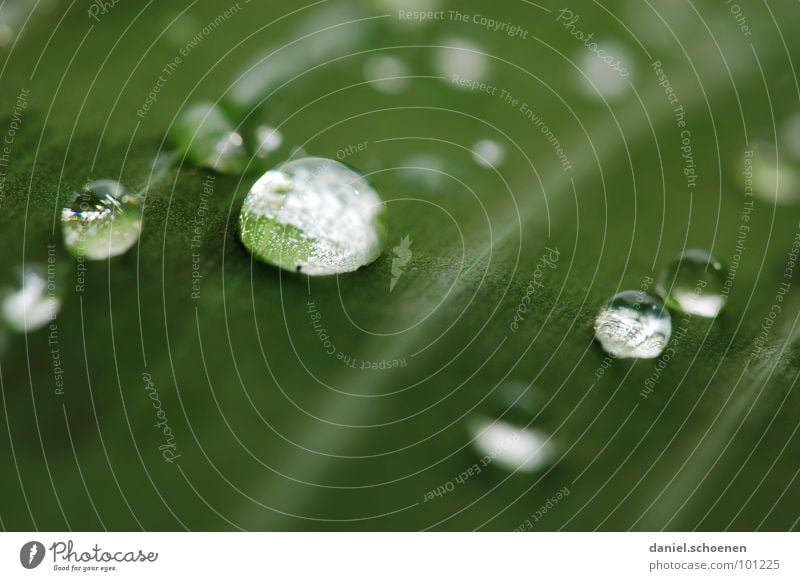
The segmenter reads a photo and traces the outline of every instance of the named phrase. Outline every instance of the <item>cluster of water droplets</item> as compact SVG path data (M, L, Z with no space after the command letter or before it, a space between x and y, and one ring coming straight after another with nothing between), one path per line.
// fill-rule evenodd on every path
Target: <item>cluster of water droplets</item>
M594 322L595 337L607 353L619 358L638 358L647 359L659 357L668 344L672 330L671 316L667 306L687 314L708 318L716 318L728 299L724 289L724 275L721 263L705 250L691 249L684 252L660 274L655 288L666 304L642 291L627 290L614 295L599 311Z

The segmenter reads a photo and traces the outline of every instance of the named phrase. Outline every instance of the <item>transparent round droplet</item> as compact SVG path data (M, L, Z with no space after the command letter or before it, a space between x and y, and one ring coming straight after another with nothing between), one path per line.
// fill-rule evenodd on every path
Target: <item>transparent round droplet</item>
M310 275L329 275L353 271L373 261L380 255L386 240L385 207L377 192L365 177L333 159L310 157L290 161L264 174L253 186L244 201L240 215L240 234L242 242L253 255L266 262L288 270L301 272Z
M242 137L220 107L211 102L202 102L190 107L181 113L170 131L171 141L186 157L190 163L222 173L237 174L243 172L248 162L248 158Z
M607 353L619 358L656 358L663 352L671 335L671 316L661 301L643 292L630 290L621 292L614 296L600 310L594 322L595 336Z
M260 125L255 129L256 147L256 155L263 159L268 157L280 148L283 142L283 134L276 128L264 125Z
M457 87L469 91L469 87L462 84L460 80L468 80L481 82L487 80L490 70L489 59L483 53L483 49L468 39L456 37L443 39L439 44L441 45L434 54L434 66L438 74Z
M629 90L632 77L633 59L627 49L614 42L606 42L601 45L602 54L588 49L584 50L578 59L578 65L583 74L579 76L586 94L597 98L601 97L609 100L619 98Z
M380 54L369 57L365 63L364 68L364 76L370 83L372 87L381 92L388 94L397 94L403 91L408 85L408 78L404 78L410 75L410 71L404 62L394 57L387 55Z
M485 403L480 407L484 410L467 419L467 428L474 451L479 456L482 466L493 466L504 471L529 473L541 470L553 464L557 458L558 447L550 432L544 426L542 415L545 398L538 390L522 382L510 381L496 387Z
M61 221L65 246L74 256L96 260L102 260L125 253L138 241L142 227L142 201L139 196L128 191L118 182L111 180L96 180L88 183L82 191L76 192L68 205L62 209Z
M28 264L17 271L16 284L5 287L2 292L2 318L9 329L19 332L27 333L44 327L56 318L61 306L61 301L54 268L46 268L40 265Z
M716 317L725 304L727 296L723 293L725 277L721 263L707 252L699 249L691 249L682 253L674 263L664 270L657 283L656 290L669 307L678 309L686 313L709 318Z
M504 160L505 156L505 151L502 145L492 140L484 139L477 142L472 148L473 158L475 162L483 167L491 168L495 168L500 166Z

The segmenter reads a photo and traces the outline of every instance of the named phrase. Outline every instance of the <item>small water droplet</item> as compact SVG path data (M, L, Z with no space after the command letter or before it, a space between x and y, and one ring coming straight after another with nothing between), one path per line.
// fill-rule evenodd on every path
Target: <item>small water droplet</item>
M256 143L256 155L260 158L264 159L280 148L283 142L283 134L277 129L266 125L262 125L257 127L255 131Z
M287 270L300 272L310 275L329 275L353 271L373 261L380 255L386 240L385 207L379 195L365 177L333 159L309 157L290 161L264 174L253 186L244 201L240 215L240 234L243 244L259 259Z
M423 188L430 191L434 191L442 188L448 178L448 169L443 159L433 154L421 153L410 156L402 162L402 167L398 170L402 179L412 185Z
M578 65L584 75L578 75L586 93L592 97L610 100L621 97L629 90L632 73L633 58L625 48L615 42L608 42L603 44L601 48L606 56L602 58L598 53L587 49L582 52L578 60Z
M783 142L788 152L796 159L800 159L800 113L791 116L783 125L781 132Z
M369 81L372 87L381 92L388 94L397 94L403 91L408 85L408 79L406 78L410 73L409 69L403 61L392 56L379 54L372 56L365 62L364 69L365 78Z
M14 32L12 28L8 24L4 23L0 23L0 47L4 47L9 46L12 42L14 38Z
M656 285L657 291L669 307L677 308L686 313L709 318L716 317L725 304L727 296L723 294L724 286L724 272L720 262L704 250L692 249L683 252L673 264L662 273Z
M437 73L443 77L454 86L467 91L471 89L456 81L460 79L466 79L481 82L486 80L490 69L489 60L483 53L482 48L466 38L447 38L440 42L440 47L436 49L434 57L434 65Z
M61 301L57 293L58 289L55 282L54 277L48 279L48 271L39 265L28 264L17 272L17 285L5 288L2 294L2 316L9 328L15 331L26 333L42 328L56 318L61 306Z
M472 149L474 161L483 167L492 168L500 167L505 157L505 151L502 145L492 140L484 139L476 142Z
M62 210L61 221L65 246L73 255L94 260L102 260L123 254L138 241L142 227L142 202L139 196L129 192L118 182L111 180L97 180L88 183L82 191L75 193L70 203Z
M238 174L243 172L248 162L248 158L241 135L237 132L225 113L219 106L210 102L203 102L194 105L182 112L171 129L170 136L175 146L185 153L187 159L195 165L224 173Z
M661 301L641 291L622 291L610 299L600 310L594 322L595 336L607 353L620 358L641 358L646 359L658 357L666 346L671 335L671 316Z
M792 204L800 200L800 171L794 166L781 157L783 151L777 151L774 143L759 141L752 146L752 157L745 156L744 186L746 190L751 190L754 196L766 203L779 205Z
M483 404L484 412L476 414L467 420L466 424L475 452L491 465L506 471L527 473L537 471L549 466L556 460L558 447L548 430L543 428L542 412L545 399L537 389L519 381L508 381L498 386Z

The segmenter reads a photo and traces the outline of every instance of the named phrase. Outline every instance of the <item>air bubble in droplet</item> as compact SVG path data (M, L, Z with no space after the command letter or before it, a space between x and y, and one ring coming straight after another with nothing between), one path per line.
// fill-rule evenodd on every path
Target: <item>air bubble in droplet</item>
M492 140L484 139L477 142L472 148L473 158L475 162L484 167L491 168L496 168L501 165L505 157L505 151L502 145Z
M88 183L83 190L74 194L70 203L62 209L61 221L65 246L73 255L94 260L102 260L123 254L138 241L142 227L142 202L139 196L128 191L118 182L111 180L96 180Z
M661 301L642 292L633 290L620 292L609 300L600 310L594 322L595 336L607 353L618 358L656 358L662 353L668 342L671 335L671 316Z
M669 307L678 309L686 313L709 318L716 317L725 304L727 298L724 292L724 272L720 262L704 250L691 249L682 253L674 263L661 274L656 286L657 291Z
M16 286L5 288L2 293L2 317L9 328L15 331L26 333L42 328L56 318L61 306L61 301L57 293L56 283L53 278L48 278L48 271L39 265L28 264L18 272Z
M332 159L310 157L290 161L264 174L253 186L244 201L240 215L240 237L246 248L259 259L287 270L296 271L311 275L329 275L353 271L373 261L380 255L386 241L385 207L377 192L363 175Z

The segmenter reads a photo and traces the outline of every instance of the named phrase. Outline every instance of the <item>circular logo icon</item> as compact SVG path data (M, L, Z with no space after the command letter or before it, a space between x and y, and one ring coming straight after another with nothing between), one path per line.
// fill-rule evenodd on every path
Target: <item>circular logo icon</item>
M20 551L20 561L23 567L27 569L33 569L40 565L45 556L45 548L43 544L37 541L30 541L23 545Z

